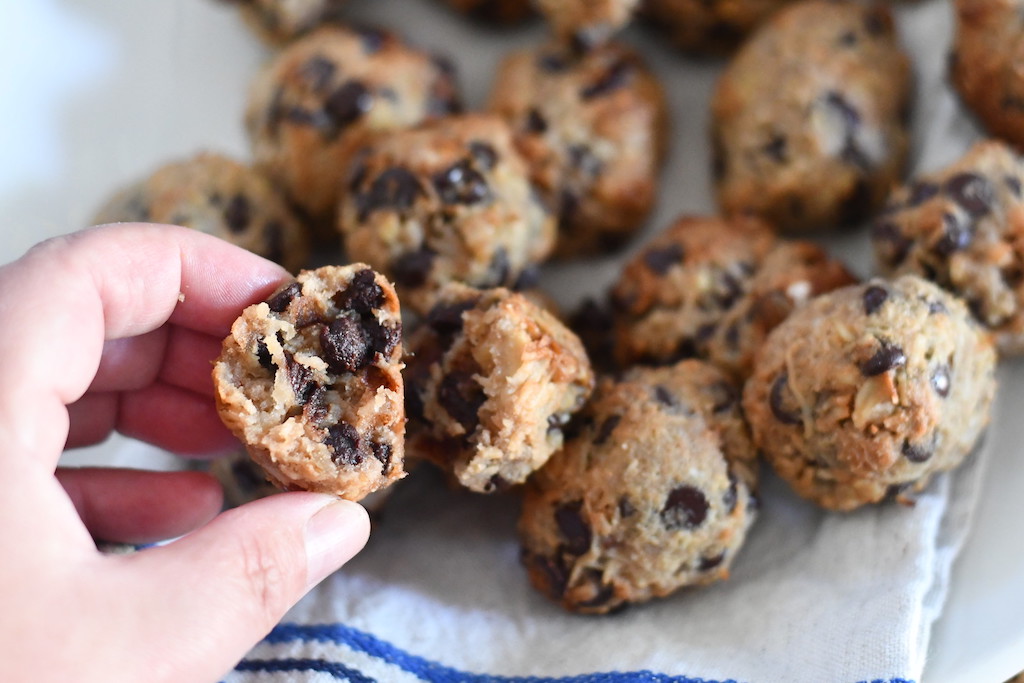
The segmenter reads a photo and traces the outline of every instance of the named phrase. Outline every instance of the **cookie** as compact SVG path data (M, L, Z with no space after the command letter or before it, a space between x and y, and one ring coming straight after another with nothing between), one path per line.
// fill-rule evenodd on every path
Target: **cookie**
M504 121L493 115L476 114L446 118L382 136L360 153L345 184L339 214L339 226L349 256L371 264L396 282L403 302L420 314L430 309L441 286L453 281L480 287L513 286L552 250L556 221L531 188L526 165L514 147L511 132Z
M734 51L751 32L791 0L646 0L642 7L642 13L654 26L663 31L678 48L686 52L701 55L725 55Z
M237 4L245 21L261 39L273 46L281 46L327 23L339 23L342 19L345 0L245 0L224 0L232 3Z
M457 11L467 15L474 19L493 24L513 24L518 23L532 16L534 12L531 0L446 0L447 4Z
M953 43L949 65L950 80L960 95L963 102L989 133L1009 141L1019 148L1024 148L1024 75L1019 66L1020 55L1024 49L1024 20L1021 3L1013 0L954 0L956 18Z
M351 29L333 26L320 29L283 49L255 79L250 92L245 123L255 159L295 205L301 208L321 231L320 235L333 237L333 224L341 187L346 178L351 155L374 132L396 130L435 117L444 116L460 109L453 67L447 61L406 45L392 33L369 29Z
M765 224L750 218L733 219L681 217L627 263L611 292L616 360L624 367L637 363L664 364L695 356L712 362L741 380L749 375L754 354L769 332L794 310L816 295L857 281L840 262L829 257L821 248L808 242L779 240Z
M786 231L810 231L857 224L881 207L890 189L901 179L907 155L910 96L910 61L899 46L890 11L882 6L843 1L810 0L784 8L746 42L720 77L712 101L712 135L715 185L718 203L726 215L753 214Z
M501 288L480 291L461 285L449 285L410 341L411 355L408 368L409 452L430 460L455 476L458 482L471 490L488 493L521 483L563 445L563 427L586 400L595 381L583 345L558 319L520 294Z
M994 334L1000 352L1008 356L1024 352L1024 160L1005 144L994 140L977 143L963 158L946 168L920 177L893 193L883 215L876 220L871 232L875 255L882 272L892 275L912 273L933 281L965 300L975 317Z
M397 297L389 281L361 263L304 271L263 302L247 307L235 322L213 370L218 411L226 426L243 442L252 458L278 487L336 494L357 501L403 477L404 435L404 396L400 309Z
M548 202L559 214L558 254L565 257L619 248L642 224L654 204L659 169L665 153L669 118L661 86L637 53L622 44L610 44L580 55L557 44L516 52L504 59L497 74L488 107L508 120L515 131L517 146L529 165L534 182Z
M547 20L558 38L577 51L586 51L606 42L613 34L629 22L640 0L535 0L536 7Z
M800 495L828 509L847 510L925 488L934 473L956 468L972 449L987 424L996 387L994 372L996 355L989 335L973 322L965 304L930 282L911 275L888 281L877 279L822 295L794 312L769 335L755 361L753 375L744 388L743 404L756 444L774 469Z
M304 265L309 254L307 230L288 207L284 199L263 175L236 161L218 154L201 153L191 158L167 164L145 179L134 183L116 193L98 212L93 221L97 224L120 222L147 222L182 225L220 238L281 264L293 273Z
M756 457L740 408L737 388L715 367L697 360L688 360L660 369L636 368L619 381L603 378L583 414L579 434L527 483L519 526L523 560L534 587L569 611L602 614L635 603L666 596L684 586L708 584L725 578L756 514Z

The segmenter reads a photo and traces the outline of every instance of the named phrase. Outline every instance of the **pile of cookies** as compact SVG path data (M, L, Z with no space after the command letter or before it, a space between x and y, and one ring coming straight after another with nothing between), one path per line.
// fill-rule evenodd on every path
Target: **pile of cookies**
M342 245L346 263L305 270L236 320L213 371L220 415L249 452L220 466L234 503L278 489L307 489L367 502L402 478L412 462L432 462L457 486L476 492L521 494L521 558L534 586L569 611L597 614L725 578L757 515L760 456L800 495L832 511L895 500L909 503L936 473L955 468L971 452L989 421L998 355L1024 351L1024 161L1005 142L984 141L947 169L907 181L912 72L888 7L843 0L705 2L675 0L448 0L451 7L489 22L520 22L537 10L552 24L550 41L505 57L484 111L463 113L454 64L381 29L346 25L342 0L236 0L244 17L278 51L253 83L245 119L255 163L249 166L209 153L164 168L110 200L100 219L180 223L204 230L298 270L326 244ZM538 266L549 259L575 259L622 250L643 226L655 202L670 120L661 86L639 53L614 37L635 12L665 31L685 51L730 56L710 104L714 187L721 216L683 216L634 252L612 287L566 316L535 285ZM966 102L994 132L1023 145L1012 69L992 51L976 55L990 25L1008 45L1024 36L1024 21L1003 15L992 0L956 0L961 17L951 73ZM863 283L813 242L779 236L816 234L869 221L880 276Z

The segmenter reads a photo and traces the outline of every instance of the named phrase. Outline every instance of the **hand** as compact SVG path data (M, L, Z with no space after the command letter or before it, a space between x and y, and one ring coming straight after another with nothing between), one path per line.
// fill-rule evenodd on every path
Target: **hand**
M96 442L116 430L178 452L197 454L222 451L236 443L215 415L210 366L240 309L267 296L287 274L276 265L218 240L187 229L148 225L103 226L46 242L0 270L0 449L6 489L0 499L0 643L0 681L212 681L230 669L308 589L360 551L368 536L368 520L362 506L320 494L287 492L220 514L221 491L214 479L197 472L164 473L105 469L56 470L62 448ZM181 540L126 556L99 555L93 539L139 543L187 534Z

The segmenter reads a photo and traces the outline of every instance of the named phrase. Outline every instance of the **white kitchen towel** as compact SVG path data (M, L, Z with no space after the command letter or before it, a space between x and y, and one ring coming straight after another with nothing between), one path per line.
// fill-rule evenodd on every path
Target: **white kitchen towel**
M863 681L920 681L932 622L941 610L952 560L965 537L987 454L983 445L955 475L938 477L911 507L888 503L848 514L826 513L795 497L781 481L767 474L762 492L763 507L728 581L601 617L570 615L532 590L519 562L515 531L517 504L513 497L489 497L447 490L431 473L419 473L385 506L366 550L309 595L225 678L228 683L251 681L565 681L574 683L724 681L755 683L853 683Z

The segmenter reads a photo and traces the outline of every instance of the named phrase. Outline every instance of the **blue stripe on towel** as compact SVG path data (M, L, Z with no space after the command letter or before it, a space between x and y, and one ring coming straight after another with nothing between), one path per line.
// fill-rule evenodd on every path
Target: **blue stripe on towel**
M343 645L397 667L430 683L739 683L733 679L720 681L682 676L671 676L648 671L596 673L562 677L500 676L466 673L407 652L368 633L340 624L309 625L281 624L268 634L264 642L275 644L294 642L328 642ZM333 674L337 679L361 683L375 680L357 671L336 663L312 659L271 659L267 660L243 660L235 669L239 671L294 672L323 672ZM863 683L915 683L902 678L892 678L858 682Z

